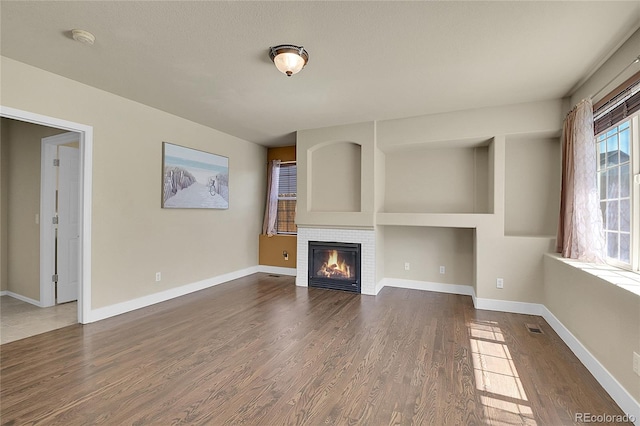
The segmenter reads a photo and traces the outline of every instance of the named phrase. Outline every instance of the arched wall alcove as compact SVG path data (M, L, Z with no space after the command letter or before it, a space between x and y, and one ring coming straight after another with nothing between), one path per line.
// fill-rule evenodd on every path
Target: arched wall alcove
M308 177L310 181L309 187L311 191L309 210L313 212L361 212L362 170L362 148L360 144L348 141L336 141L317 145L310 149L309 153L310 167Z

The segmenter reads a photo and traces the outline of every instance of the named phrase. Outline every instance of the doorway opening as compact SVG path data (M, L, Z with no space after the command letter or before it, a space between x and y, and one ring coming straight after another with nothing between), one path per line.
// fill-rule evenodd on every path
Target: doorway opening
M63 149L64 155L77 156L77 165L70 168L70 176L62 177L72 182L66 186L67 193L56 196L54 188L52 199L58 201L58 205L65 203L68 209L69 225L66 231L66 246L58 249L58 273L62 267L67 269L66 274L72 280L76 280L76 284L70 286L65 290L77 290L77 320L82 324L91 322L91 237L92 159L93 127L16 109L0 106L0 117L6 118L58 129L74 133L63 133L68 138L74 136L77 142L77 148L69 150ZM47 219L40 210L40 238L49 238L51 243L40 241L40 297L35 303L42 307L53 306L60 295L53 280L56 270L56 254L54 251L45 256L42 251L56 246L56 239L60 239L60 226L53 232L45 225L48 220L52 226L53 216ZM46 142L42 139L42 161L45 161L46 150L61 151L59 147L72 142L66 142L51 140ZM41 208L46 202L44 188L52 182L44 183L44 172L41 176ZM64 265L60 265L59 259L62 249L68 260ZM43 284L46 278L47 285L43 292Z

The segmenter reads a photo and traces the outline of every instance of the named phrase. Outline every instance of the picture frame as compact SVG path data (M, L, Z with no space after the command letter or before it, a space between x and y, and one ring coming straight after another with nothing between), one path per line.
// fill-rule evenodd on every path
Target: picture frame
M229 209L229 161L228 157L178 145L163 141L162 156L162 208L201 209Z

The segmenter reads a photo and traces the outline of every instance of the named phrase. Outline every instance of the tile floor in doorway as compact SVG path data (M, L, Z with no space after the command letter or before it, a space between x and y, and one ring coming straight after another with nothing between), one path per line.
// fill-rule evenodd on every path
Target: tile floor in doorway
M0 297L0 344L3 344L77 323L77 302L71 302L47 308L41 308L6 295Z

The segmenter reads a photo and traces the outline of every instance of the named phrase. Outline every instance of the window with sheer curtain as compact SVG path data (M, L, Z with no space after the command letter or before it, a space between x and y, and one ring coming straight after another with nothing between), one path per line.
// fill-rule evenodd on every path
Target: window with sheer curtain
M604 226L607 263L637 271L639 267L640 221L640 209L634 207L640 200L640 194L634 182L634 176L640 176L640 141L638 135L640 108L640 81L632 85L599 107L594 112L595 143L598 160L597 166L599 197Z
M280 169L278 188L278 200L276 230L278 234L297 234L297 227L295 223L295 219L297 188L297 168L295 163L289 164L281 164Z

